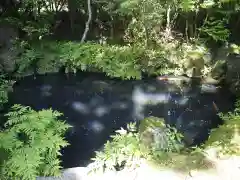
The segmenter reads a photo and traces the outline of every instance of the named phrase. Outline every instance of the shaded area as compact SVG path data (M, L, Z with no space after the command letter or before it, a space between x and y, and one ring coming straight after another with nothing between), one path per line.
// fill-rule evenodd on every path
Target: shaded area
M234 97L228 92L224 90L216 94L200 94L199 92L183 93L179 91L169 91L169 85L165 82L150 78L143 80L135 80L123 81L116 79L107 78L104 74L84 73L79 73L67 76L59 73L54 74L40 75L26 77L18 81L14 86L14 92L10 94L9 105L20 104L30 106L35 110L39 110L45 108L51 108L64 113L64 119L73 126L65 136L71 145L62 150L63 155L62 159L64 168L66 168L86 165L94 155L94 151L101 149L106 141L113 132L121 127L125 127L127 123L140 120L148 116L152 116L163 117L169 125L173 125L184 134L186 142L190 145L195 145L201 143L207 139L210 128L216 127L221 121L216 114L218 112L214 109L213 102L216 104L221 112L226 112L233 108Z

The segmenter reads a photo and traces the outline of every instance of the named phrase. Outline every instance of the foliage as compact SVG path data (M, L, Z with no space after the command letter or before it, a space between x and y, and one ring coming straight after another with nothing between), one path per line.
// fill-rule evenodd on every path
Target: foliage
M155 35L153 30L155 26L160 25L163 23L163 15L165 11L160 1L154 0L149 1L143 0L130 0L128 1L124 1L120 4L119 8L120 7L117 11L118 12L125 15L131 15L132 19L128 26L127 31L126 29L125 39L128 43L132 43L146 46L150 45L150 41L151 41L155 40L151 37Z
M217 128L213 130L212 131L208 140L205 145L207 147L214 147L218 149L219 153L223 154L224 155L228 154L229 155L235 154L236 155L240 155L240 136L239 132L240 128L240 102L239 99L236 103L236 107L234 111L235 112L229 112L225 114L221 113L218 115L224 120L224 124Z
M30 45L32 46L25 45L25 50L17 60L18 68L18 73L21 74L34 67L36 68L36 71L40 73L58 71L61 67L65 67L66 73L71 72L75 72L79 70L84 71L90 71L94 69L103 72L112 77L118 77L124 79L137 79L141 78L141 72L147 72L150 74L163 74L168 72L170 68L174 69L178 64L173 64L171 68L168 64L166 57L167 53L160 49L156 50L145 49L138 46L118 46L102 45L94 43L84 43L84 44L73 42L41 41L41 43Z
M106 169L114 170L118 167L122 167L134 168L140 164L142 158L148 159L152 159L157 156L172 152L176 152L176 144L171 147L165 148L160 148L156 145L159 145L159 141L161 141L161 137L156 134L155 141L151 147L147 148L143 148L145 145L141 139L141 133L137 132L136 123L129 123L125 131L122 127L121 130L116 130L117 134L112 136L112 140L107 142L104 146L104 150L96 152L96 158L92 159L95 161L91 167L93 171L99 170L103 171ZM176 131L172 131L172 127L167 133L163 132L166 137L170 140L177 137L178 133ZM175 141L170 141L173 142Z
M205 48L205 54L201 55L204 56L210 52L206 47L214 42L225 42L229 40L229 35L234 31L229 26L230 21L239 11L239 3L235 1L191 0L172 0L168 1L148 0L113 0L109 1L103 0L93 0L91 4L91 9L93 13L92 24L101 26L97 34L108 34L113 37L105 37L108 39L112 39L117 36L123 36L117 34L119 27L117 26L119 20L124 21L123 25L125 29L123 37L125 46L113 45L101 45L94 43L79 44L76 42L53 42L43 41L52 35L59 22L64 23L62 19L56 19L62 10L68 8L69 12L70 22L72 31L77 32L78 24L76 12L80 12L85 23L87 16L87 1L79 1L75 0L67 1L57 0L51 1L43 0L34 1L25 0L14 9L18 15L7 16L3 16L2 20L9 22L22 30L25 34L24 38L28 44L24 52L18 60L19 70L20 73L25 72L32 65L37 63L37 71L42 73L52 71L56 71L63 66L67 66L66 71L87 70L97 70L102 71L113 77L121 77L125 79L135 78L139 79L142 72L150 75L169 74L173 74L180 75L184 74L191 75L192 69L187 67L190 51L195 50L199 51L199 46ZM204 67L202 72L204 76L208 76L211 70L212 65L211 61L205 61ZM97 27L89 25L89 34L94 33ZM78 32L83 32L79 28Z
M97 70L105 73L111 77L116 77L124 79L140 79L142 72L151 75L174 74L178 75L184 73L193 67L188 68L188 61L194 54L201 58L207 57L208 49L201 45L193 45L185 43L181 45L179 41L170 42L155 49L149 49L139 46L128 46L106 45L102 45L90 42L82 44L83 43L72 42L42 41L37 44L25 45L25 50L17 60L18 68L18 72L20 75L29 70L35 68L36 72L40 73L53 72L57 72L60 68L65 67L66 72L87 71Z
M141 158L146 155L140 150L140 142L139 138L138 133L135 132L135 124L129 124L127 130L122 129L117 131L116 130L117 134L112 136L112 141L107 141L107 143L105 143L103 151L100 151L96 152L96 157L92 159L95 161L92 167L91 167L93 171L99 170L103 170L102 171L106 169L115 170L117 166L127 166L129 167L137 164ZM134 128L129 128L132 127Z
M231 48L229 53L234 53L238 55L240 54L240 46L239 46L235 44L231 44L230 47Z
M61 47L62 52L60 56L60 62L66 65L68 71L85 70L89 67L89 68L94 67L106 73L110 76L115 77L120 77L124 79L136 78L139 79L141 75L140 72L140 66L138 65L138 61L143 55L143 51L141 48L124 46L126 47L112 46L108 46L96 44L84 44L84 45L77 43L73 43L69 42L65 44Z
M64 140L63 136L66 131L70 126L63 121L57 119L63 114L56 111L50 110L52 109L47 110L35 111L29 107L18 105L14 105L9 113L7 114L8 120L5 125L5 129L0 134L0 144L1 154L5 154L5 157L1 156L1 179L16 179L29 180L36 179L38 175L47 176L58 175L60 167L58 156L60 156L60 149L68 145L68 143Z
M1 78L0 79L0 109L1 109L3 104L5 104L8 100L7 87L8 89L7 84L7 82Z
M160 0L93 0L90 7L93 12L92 23L88 34L95 33L97 28L101 37L104 32L109 31L107 39L112 39L120 36L124 41L124 45L113 45L105 44L101 45L95 42L80 43L75 42L48 40L56 38L53 34L59 22L58 18L65 9L70 21L65 23L71 27L72 32L64 32L72 35L74 29L78 34L83 29L79 29L79 16L81 21L86 18L87 6L87 1L71 0L38 0L34 1L24 0L20 1L11 1L12 8L6 3L0 2L1 16L0 23L7 23L18 28L21 33L20 38L15 44L15 48L21 48L21 52L16 59L18 76L30 71L41 73L57 71L61 68L65 68L66 73L70 72L95 70L105 72L108 76L126 79L140 79L142 72L151 75L173 74L178 75L186 74L191 76L193 67L203 61L202 76L208 76L212 73L213 65L223 66L226 62L215 63L210 61L210 53L209 46L221 44L229 41L231 36L235 37L238 31L240 22L239 18L240 2L233 0ZM18 116L22 121L17 124L1 134L9 138L12 145L4 149L13 148L6 162L6 168L13 167L12 159L17 158L17 153L25 153L29 152L31 156L27 157L27 161L32 156L39 158L26 175L44 174L44 164L48 160L43 160L50 152L47 146L40 150L37 142L31 142L34 146L28 147L15 137L15 132L19 130L26 133L34 133L39 140L42 133L53 132L53 127L49 127L50 119L56 119L59 115L52 111L45 111L35 112L29 108L15 107L15 110L21 110L19 114L9 113L9 119ZM105 165L110 169L121 165L126 162L131 164L135 159L139 160L142 157L150 157L164 159L166 153L162 150L171 152L177 149L174 144L170 144L167 149L162 149L161 142L156 143L149 152L140 152L140 134L128 129L128 133L117 134L112 141L107 143L103 152L98 152L96 161L100 168ZM217 130L213 131L208 142L210 145L222 147L224 153L229 146L230 153L236 153L236 142L229 142L234 133L230 130L238 129L239 110L237 106L236 111L221 116L226 123ZM175 143L176 134L169 136L176 131L168 126L163 137L161 128L152 132L156 139ZM7 96L8 82L0 79L0 105L7 102ZM49 120L46 125L43 120L37 127L34 116L46 113ZM239 45L232 45L232 50L236 55L240 53ZM25 129L17 129L24 126L30 127L35 130L30 132ZM17 167L11 168L17 171L28 166L19 167L20 161ZM119 29L123 29L125 34L117 34ZM219 132L224 134L222 139L218 140ZM66 19L60 17L60 21L63 25ZM121 27L117 26L120 20L124 22ZM51 157L56 157L56 153L52 153ZM40 129L44 126L50 129ZM54 151L58 151L60 144ZM165 134L170 140L166 140ZM24 117L29 117L23 121ZM17 150L17 146L22 147ZM18 144L14 144L15 140ZM13 173L10 169L9 173Z
M180 152L180 151L183 147L182 140L183 136L179 133L178 133L176 129L167 125L164 123L164 119L155 117L148 117L141 121L140 124L139 130L140 134L140 139L143 146L142 147L143 149L148 148L152 149L154 155L155 153L159 151L170 152Z
M213 41L219 42L217 41L227 42L229 37L230 33L228 29L226 29L225 24L226 24L226 20L217 20L213 18L210 19L205 21L205 25L199 29L202 34L207 36L206 40L208 40L210 37L210 40L215 40Z
M10 89L11 91L12 86L14 82L15 81L11 81L5 80L3 75L1 76L0 77L0 110L2 109L4 104L8 102L8 93Z
M59 62L60 50L58 44L54 42L49 42L43 41L36 43L29 43L26 41L17 41L15 42L17 47L21 47L23 49L21 55L16 59L17 67L17 71L18 75L22 75L30 70L40 73L51 72L57 72L62 66L63 65Z

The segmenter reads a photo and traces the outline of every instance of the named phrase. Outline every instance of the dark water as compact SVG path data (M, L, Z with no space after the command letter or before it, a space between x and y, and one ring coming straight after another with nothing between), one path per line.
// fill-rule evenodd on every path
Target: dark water
M94 151L99 150L113 132L121 127L125 127L127 123L141 120L145 117L150 116L164 117L167 123L175 126L184 134L186 139L193 145L201 143L208 138L208 133L211 128L216 127L221 121L216 114L217 113L213 106L213 102L216 104L221 112L227 112L233 108L234 97L227 90L214 94L201 94L197 92L186 93L183 95L180 91L170 92L168 83L158 82L155 78L142 80L121 81L119 80L106 78L103 74L95 74L81 73L74 76L65 77L67 76L59 74L38 75L35 79L33 76L26 77L18 81L14 86L14 92L10 94L9 105L20 104L30 106L37 111L46 108L50 108L62 112L66 121L73 126L66 136L71 145L62 150L63 155L62 159L64 168L86 165L94 155ZM151 104L145 105L151 100Z

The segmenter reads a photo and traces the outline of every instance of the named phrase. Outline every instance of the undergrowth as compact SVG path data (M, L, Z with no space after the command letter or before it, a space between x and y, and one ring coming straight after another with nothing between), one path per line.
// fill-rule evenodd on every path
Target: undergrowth
M104 147L104 150L96 152L96 158L94 158L94 162L91 167L93 171L102 170L100 171L109 170L117 170L118 167L134 168L141 164L143 158L157 167L167 167L187 172L193 169L206 169L213 168L213 164L206 156L206 149L213 147L217 148L219 154L230 155L240 155L240 136L239 132L240 118L240 101L237 101L235 111L224 114L220 113L219 116L225 121L224 125L212 130L212 131L208 140L204 145L197 147L187 148L178 143L180 141L171 141L176 143L170 148L163 148L157 149L155 145L157 145L159 140L163 144L163 134L154 141L154 145L149 147L142 141L140 133L136 129L135 124L129 124L127 130L121 129L116 135L112 136L112 140L107 142ZM173 140L180 137L176 130L169 130L168 133L164 135Z
M14 105L9 113L7 114L8 120L5 124L4 130L0 132L0 162L1 168L0 179L5 180L13 179L30 180L36 179L37 176L56 176L60 174L60 161L58 158L60 155L60 149L68 145L67 141L63 137L66 131L70 126L63 121L59 120L59 118L62 114L56 111L50 110L33 111L30 107L18 105Z
M209 52L206 47L202 53L201 45L194 45L185 43L181 44L178 40L173 40L173 41L165 44L154 49L150 49L135 45L128 46L110 45L103 45L91 42L86 43L68 42L46 41L42 41L36 44L28 44L24 45L25 50L17 60L19 65L18 70L19 74L24 73L35 66L37 73L56 72L61 68L65 68L65 72L92 71L104 72L111 77L116 77L124 79L140 79L142 72L151 75L174 74L180 74L184 73L189 63L190 53L194 50L194 54L198 54L202 57Z
M235 105L235 109L233 112L229 112L225 114L219 112L219 116L224 120L224 124L217 128L212 130L212 131L208 140L205 145L206 147L210 147L217 148L219 155L240 155L240 100L238 100Z
M15 81L9 81L3 78L5 77L2 74L0 77L0 110L2 109L4 104L8 102L8 92L12 90L12 86L14 82Z
M171 152L180 152L177 150L181 147L176 147L180 144L176 144L173 146L168 146L167 149L159 147L159 141L153 141L152 146L146 147L145 143L142 141L142 137L137 130L135 123L129 123L126 130L122 128L116 131L118 133L112 136L112 140L107 142L104 146L103 151L97 151L95 159L93 157L94 162L91 166L91 172L99 171L112 170L119 170L119 168L135 168L140 165L142 159L146 159L150 160L155 158L158 156L170 153ZM179 136L177 132L170 130L166 132L162 132L168 140L175 138ZM168 129L167 127L164 128ZM166 139L163 140L166 141Z

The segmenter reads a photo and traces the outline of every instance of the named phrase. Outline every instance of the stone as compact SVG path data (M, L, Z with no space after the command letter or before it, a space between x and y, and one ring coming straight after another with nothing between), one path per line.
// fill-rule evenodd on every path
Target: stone
M76 167L74 168L69 168L62 171L61 176L57 177L37 177L36 180L85 180L88 172L88 168L84 167Z
M15 40L18 36L17 32L14 28L6 26L0 26L0 46L1 44L0 51L0 72L12 72L15 70L16 66L16 61L18 53L18 51L17 50L13 48L13 40Z
M173 134L171 128L165 125L164 119L151 116L149 117L144 119L140 121L140 123L139 130L142 150L147 150L144 148L150 149L166 151L178 151L180 147L181 148L183 147L182 143L178 141L177 137L175 136L178 134Z

